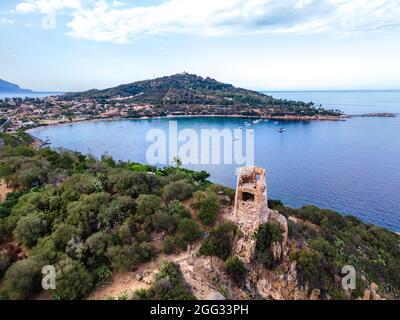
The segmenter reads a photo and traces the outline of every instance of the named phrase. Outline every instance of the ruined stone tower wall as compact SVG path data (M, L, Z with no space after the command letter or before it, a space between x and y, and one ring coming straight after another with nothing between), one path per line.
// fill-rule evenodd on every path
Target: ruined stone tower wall
M251 263L254 255L256 240L254 236L260 225L272 220L281 224L285 232L284 237L284 242L279 245L279 255L285 255L287 250L286 248L287 236L287 223L285 218L278 213L268 208L266 181L266 173L265 169L257 167L243 167L238 170L238 174L234 210L234 222L238 225L241 235L236 241L234 250L235 254L245 263Z

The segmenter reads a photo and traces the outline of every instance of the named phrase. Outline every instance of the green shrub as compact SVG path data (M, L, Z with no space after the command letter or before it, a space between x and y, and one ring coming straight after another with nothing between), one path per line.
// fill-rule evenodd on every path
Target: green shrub
M136 247L133 245L125 245L121 246L112 246L107 249L106 255L111 263L112 269L116 271L131 271L137 266L140 261L140 257L136 251Z
M4 275L10 266L11 265L11 261L10 258L2 254L0 254L0 279L2 279Z
M224 223L214 226L210 231L208 237L205 238L200 249L200 254L208 256L217 256L224 260L228 258L231 255L233 242L237 231L237 226L232 223Z
M202 233L201 229L200 229L198 224L194 220L186 218L183 218L179 223L178 228L179 230L182 234L184 240L187 241L191 242L196 240L201 237Z
M26 192L17 191L19 192L15 191L7 194L6 199L0 205L0 218L4 218L10 215L13 207L18 201L18 199ZM1 173L0 175L1 177Z
M195 193L193 207L198 210L198 216L202 223L206 225L210 225L215 222L219 212L221 206L219 197L215 193L211 191L205 192L199 191Z
M56 299L67 300L76 300L84 298L89 294L93 287L93 278L92 276L81 262L68 258L61 261L56 265L57 276L56 274L56 289L54 292L54 296Z
M99 216L99 212L105 207L109 205L111 198L110 194L104 192L96 193L98 192L87 195L82 195L79 199L79 201L70 202L67 206L67 216L65 220L66 223L73 225L79 229L84 237L89 235L99 230L100 226Z
M163 212L158 212L152 215L152 222L154 229L158 231L160 230L164 230L170 233L174 232L177 226L177 221L174 217L167 214Z
M149 217L158 211L162 211L162 202L160 197L155 195L142 194L137 198L136 203L137 210L136 216L140 221L144 221L145 217Z
M179 248L181 250L186 250L188 245L188 242L184 239L183 235L179 234L178 233L175 237L174 235L174 242L177 248Z
M44 214L31 214L21 218L18 222L15 230L14 231L14 235L17 240L18 241L30 247L36 244L38 239L46 234L48 230L47 222Z
M195 188L192 184L185 181L176 181L170 183L163 188L163 189L162 197L166 203L167 202L174 200L180 200L180 201L191 198L193 194Z
M110 241L109 238L105 232L98 232L93 234L87 238L84 245L85 249L86 265L89 267L96 267L107 262L106 257L106 251Z
M143 230L142 230L137 233L135 238L138 243L147 242L151 240L150 235L149 233Z
M67 245L70 240L78 235L78 230L75 226L67 224L61 224L55 230L52 234L52 237L55 245L58 250L65 250L65 249Z
M324 287L329 280L326 273L325 269L326 261L323 254L319 252L313 250L301 249L296 253L296 259L298 263L298 268L301 282L304 283L308 282L312 288L320 288Z
M156 249L153 244L145 242L143 242L136 246L136 251L139 257L141 263L142 262L147 262L154 258L156 254Z
M15 262L7 271L4 278L4 286L2 290L4 290L4 294L8 299L15 300L26 299L33 293L37 292L41 287L41 283L42 275L41 273L42 267L47 264L40 259L40 258L32 256L25 259Z
M151 171L149 167L150 166L139 164L133 164L128 168L131 170L135 172L146 172Z
M171 216L176 217L177 220L179 220L183 218L191 218L191 214L190 213L181 202L177 200L172 200L168 205L166 209L166 213Z
M106 266L104 265L95 269L95 286L98 287L103 287L107 286L111 284L113 279L113 275L112 271Z
M58 251L53 240L51 236L47 236L47 237L40 238L37 243L28 254L39 257L48 264L53 264L60 260L66 254L62 251Z
M244 281L246 273L246 269L243 263L239 258L235 256L231 256L226 260L224 265L226 271L231 278L238 284L242 284Z
M176 245L175 240L173 237L169 236L165 238L163 242L163 247L162 251L166 254L172 254L176 252Z
M129 216L133 215L135 205L134 201L131 197L127 196L119 196L112 200L109 205L102 208L99 213L99 218L102 228L109 230L114 228L122 224Z
M284 231L279 224L274 222L264 224L260 225L258 232L256 234L256 240L255 257L257 262L264 264L267 268L271 268L275 266L279 261L276 260L272 252L272 244L278 242L282 241Z

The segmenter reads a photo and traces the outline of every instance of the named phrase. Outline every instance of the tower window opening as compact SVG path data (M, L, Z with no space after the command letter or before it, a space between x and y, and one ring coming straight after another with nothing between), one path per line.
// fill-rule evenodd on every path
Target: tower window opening
M248 202L254 202L254 194L252 194L247 192L243 192L242 197L243 201Z

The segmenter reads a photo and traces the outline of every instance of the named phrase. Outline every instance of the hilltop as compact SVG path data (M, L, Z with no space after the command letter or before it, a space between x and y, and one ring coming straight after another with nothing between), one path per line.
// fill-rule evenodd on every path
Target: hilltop
M128 103L149 104L167 113L180 111L186 114L200 114L205 111L209 114L235 114L260 116L264 115L275 116L291 115L300 116L337 116L341 113L336 110L328 110L316 107L313 103L309 103L277 99L259 92L235 87L230 84L223 83L208 77L204 78L193 74L181 73L175 75L136 82L102 90L93 89L85 92L73 93L68 93L62 98L72 100L79 100L90 99L98 101L109 101L116 100Z
M26 89L21 89L18 85L8 82L4 80L0 79L0 92L9 93L30 93L33 91Z

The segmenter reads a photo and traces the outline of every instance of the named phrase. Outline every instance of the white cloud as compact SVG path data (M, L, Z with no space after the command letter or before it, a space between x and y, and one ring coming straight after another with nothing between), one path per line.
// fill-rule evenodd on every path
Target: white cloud
M0 24L12 24L15 22L12 20L7 18L1 17L0 18Z
M16 10L23 13L34 12L47 13L62 10L68 10L72 16L71 21L67 24L70 29L68 35L75 38L99 41L126 42L133 39L154 35L165 34L189 34L207 36L265 33L305 33L328 32L340 34L351 34L375 30L400 27L400 1L396 0L247 0L165 0L160 4L148 6L128 6L126 2L99 0L26 0L17 5Z
M29 0L19 3L16 7L16 11L23 13L36 12L40 12L46 14L48 13L66 9L78 10L81 9L82 0Z

